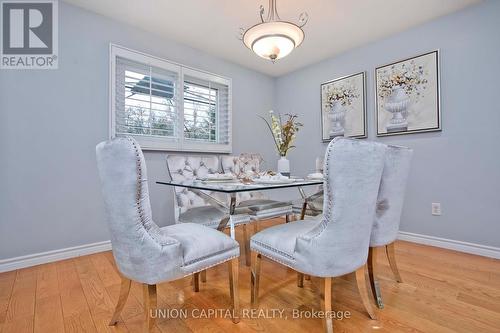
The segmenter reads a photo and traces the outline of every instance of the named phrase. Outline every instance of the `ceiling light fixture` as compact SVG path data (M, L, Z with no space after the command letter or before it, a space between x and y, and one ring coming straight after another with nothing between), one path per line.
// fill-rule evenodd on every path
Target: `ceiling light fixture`
M260 14L261 22L245 30L241 27L241 39L245 45L259 56L263 58L271 60L273 63L278 59L285 57L303 42L305 35L302 27L308 22L308 14L304 12L299 15L299 25L281 20L278 14L276 6L276 0L269 0L269 7L266 20L264 17L264 7L260 5Z

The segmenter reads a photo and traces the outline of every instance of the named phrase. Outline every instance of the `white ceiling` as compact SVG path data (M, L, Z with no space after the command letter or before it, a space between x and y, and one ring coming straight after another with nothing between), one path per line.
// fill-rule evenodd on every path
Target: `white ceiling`
M468 6L482 0L302 0L277 0L277 6L281 19L296 22L300 13L306 11L309 15L309 22L304 28L306 36L304 43L290 55L274 64L258 57L245 47L238 37L240 27L249 27L259 22L258 11L260 4L264 4L267 12L267 0L69 0L65 1L128 24L207 52L211 54L272 76L279 76L313 63L386 36L390 35Z

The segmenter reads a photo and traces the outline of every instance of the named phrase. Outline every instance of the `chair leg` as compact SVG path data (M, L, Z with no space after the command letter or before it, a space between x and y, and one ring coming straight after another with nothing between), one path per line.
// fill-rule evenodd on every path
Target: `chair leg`
M245 253L245 262L246 266L250 267L251 266L251 262L250 243L250 239L248 236L246 223L243 226L243 234Z
M193 280L193 291L195 292L199 292L199 275L200 273L198 272L196 273L194 273L192 278Z
M257 304L258 302L259 284L260 276L261 254L260 254L256 252L252 252L252 257L251 282L251 305L253 306Z
M394 242L385 246L387 257L392 271L395 277L397 282L401 283L403 282L398 269L395 256Z
M355 274L358 290L363 304L371 319L375 320L377 317L371 305L367 288L365 275L366 271L366 264L356 270Z
M285 223L289 223L291 220L290 216L291 215L287 214L285 216Z
M304 220L305 216L305 214L307 207L307 201L304 201L302 207L301 213L300 216L300 220Z
M120 293L117 304L116 305L114 313L109 323L110 327L114 325L118 322L119 316L125 305L130 291L131 284L131 280L122 276L121 278L121 282Z
M299 272L297 272L297 285L299 288L303 288L304 274Z
M255 221L252 223L253 227L253 233L255 234L259 232L259 230L258 221Z
M324 285L322 301L322 306L325 316L323 323L325 333L333 333L333 320L331 315L332 311L332 301L331 297L332 289L332 277L324 278Z
M145 323L146 331L149 332L154 325L154 318L151 314L151 311L157 309L157 292L156 285L143 284L143 293L145 313L145 317L146 321Z
M378 250L377 247L370 247L369 250L367 266L368 270L370 286L371 286L371 291L373 295L378 308L383 309L384 307L379 284L376 275L378 271L376 260Z
M236 325L240 320L239 297L239 287L238 280L239 274L238 270L239 266L238 257L229 261L228 265L229 271L229 275L230 293L233 311L232 320Z
M206 275L207 271L205 270L201 271L200 274L201 282L206 283L207 280Z

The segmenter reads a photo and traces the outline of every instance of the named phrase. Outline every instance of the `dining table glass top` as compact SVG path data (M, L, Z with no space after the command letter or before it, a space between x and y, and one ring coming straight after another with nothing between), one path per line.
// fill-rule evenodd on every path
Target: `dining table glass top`
M193 180L173 181L175 180L157 181L156 184L182 187L194 189L218 192L227 193L233 193L255 191L269 190L294 187L299 187L317 185L323 185L323 180L298 179L292 178L289 181L283 182L266 183L252 182L244 182L237 179L229 181L215 181Z

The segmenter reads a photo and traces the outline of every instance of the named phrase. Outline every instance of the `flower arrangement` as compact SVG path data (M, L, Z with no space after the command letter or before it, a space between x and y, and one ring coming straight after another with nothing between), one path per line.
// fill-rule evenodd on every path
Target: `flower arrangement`
M282 118L280 114L276 116L272 110L269 111L271 120L270 122L263 117L259 116L261 118L265 121L272 135L277 151L281 157L285 157L290 149L296 147L292 144L296 137L296 133L298 132L300 128L303 124L297 121L298 115L286 114L287 118L285 122L282 122Z
M357 90L354 85L349 85L332 85L326 88L326 100L325 102L326 106L331 108L336 101L340 102L342 106L350 106L355 98L359 97Z
M428 73L423 67L422 65L417 65L413 59L412 61L395 64L379 73L379 81L378 96L383 100L391 95L394 87L399 86L404 90L406 94L416 102L422 97L425 89L426 89L428 81L427 77Z

